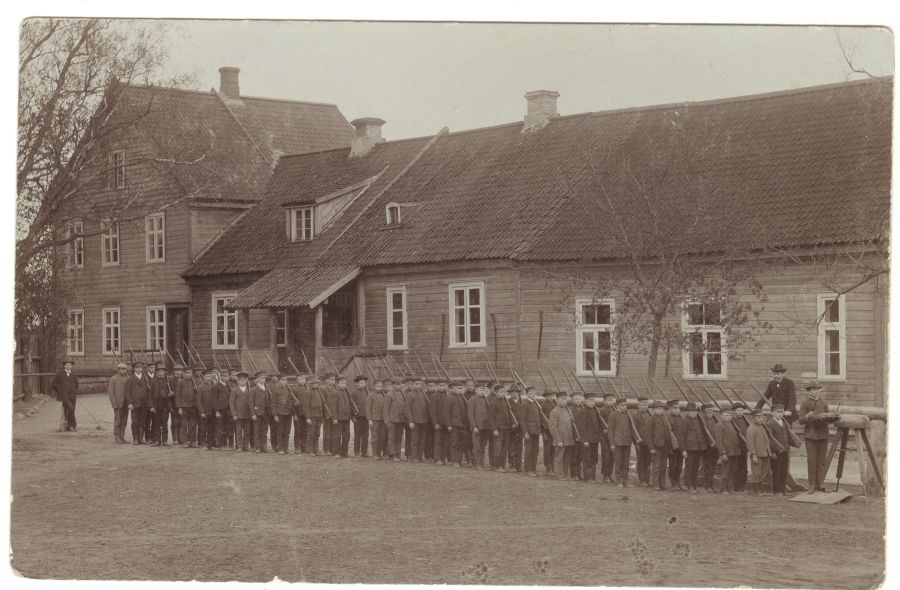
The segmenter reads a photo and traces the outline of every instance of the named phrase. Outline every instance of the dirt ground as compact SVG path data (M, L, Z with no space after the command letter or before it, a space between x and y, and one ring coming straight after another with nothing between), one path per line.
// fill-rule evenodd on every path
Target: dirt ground
M276 577L286 581L394 583L446 583L870 588L881 580L884 567L884 502L859 498L834 506L799 504L782 499L626 489L440 466L325 457L242 453L113 444L111 413L102 395L79 399L79 432L57 433L59 404L48 402L33 416L14 423L11 524L12 566L24 577L67 579L266 581ZM96 430L85 408L100 418L102 430Z

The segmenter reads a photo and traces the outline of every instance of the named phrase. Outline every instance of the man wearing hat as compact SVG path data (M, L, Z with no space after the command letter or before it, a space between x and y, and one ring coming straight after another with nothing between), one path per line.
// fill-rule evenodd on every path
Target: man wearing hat
M670 484L672 490L688 490L683 484L682 476L684 468L684 464L687 453L684 447L686 438L686 433L687 423L685 418L681 416L680 411L679 402L673 399L666 403L668 415L667 418L670 428L679 446L672 449L669 459L668 472Z
M173 445L177 445L182 444L181 420L175 400L176 393L180 382L183 378L183 373L184 367L178 363L173 366L173 374L168 377L168 385L171 393L169 399L169 413L171 416L171 429Z
M543 426L543 421L539 404L535 399L537 393L533 387L526 387L525 394L521 402L519 414L519 423L524 441L524 459L523 470L528 476L535 477L536 473L537 458Z
M665 405L662 401L656 400L649 405L651 416L646 430L647 436L642 438L647 444L651 458L651 482L657 491L662 491L666 489L666 475L668 459L673 449L673 436L667 420L664 415Z
M175 406L180 419L181 426L180 430L181 434L182 448L197 447L197 401L196 384L192 372L189 367L184 370L183 376L176 389Z
M785 418L792 422L797 418L795 383L790 379L785 377L786 369L782 364L778 363L771 368L773 375L773 379L769 382L763 395L764 399L758 400L755 406L756 410L764 407L767 400L771 405L780 404L785 408Z
M626 399L620 397L615 400L616 404L615 410L610 414L607 421L610 444L613 449L616 478L620 487L628 487L628 476L631 446L634 441L630 418L627 412Z
M555 452L556 448L553 442L549 427L549 415L556 406L556 392L551 390L546 390L542 397L543 399L538 401L542 419L542 434L543 456L542 460L545 468L545 475L551 475L555 473Z
M602 430L595 397L590 393L584 393L584 405L576 416L577 434L578 439L577 443L580 447L581 469L582 480L589 483L596 483L596 469L598 461L598 448Z
M473 464L476 469L485 470L484 458L486 449L488 451L489 463L491 458L490 451L491 442L493 438L493 417L492 412L493 408L488 398L489 392L487 387L482 384L477 389L477 395L468 401L468 415L469 423L472 428L475 445L473 457Z
M150 416L149 438L152 446L163 446L168 444L168 433L169 391L165 365L157 362L155 378L148 377L150 385L150 402L149 406Z
M384 384L382 380L376 380L372 391L368 393L365 406L365 411L368 422L371 441L372 455L377 460L388 459L388 452L386 448L387 439L386 424L384 414L385 401Z
M644 396L637 397L638 409L634 417L634 424L641 438L642 442L635 445L637 456L636 469L639 485L649 488L650 480L652 459L648 442L648 429L651 417L649 406L649 399Z
M131 424L133 444L137 445L144 444L147 432L145 432L147 411L150 401L150 383L144 372L144 363L136 360L132 365L133 374L127 379L125 389L125 397L126 403L131 413Z
M570 468L572 452L575 442L574 424L573 417L567 406L567 396L565 392L557 392L556 397L557 406L549 413L549 428L555 449L554 460L554 477L560 477L564 480L570 480Z
M353 420L353 450L354 456L364 458L369 456L368 452L369 442L369 421L367 411L367 401L369 396L367 387L368 379L362 375L357 375L354 380L355 387L351 394L357 412Z
M230 390L229 407L235 430L235 449L244 452L249 451L251 434L250 424L252 413L252 393L248 384L248 374L244 372L237 372L237 385Z
M818 491L825 491L824 482L826 474L826 458L829 433L828 422L823 419L822 414L830 411L827 402L820 397L822 387L817 380L812 380L806 384L804 388L807 393L807 399L802 402L799 411L799 421L804 427L804 434L807 459L809 486L808 493L812 494Z
M306 453L307 435L307 425L305 413L305 409L308 403L308 399L310 392L306 375L298 374L296 377L298 387L294 389L298 400L295 404L294 411L294 428L293 443L294 453L300 455Z
M774 404L771 409L771 415L767 416L764 423L773 441L771 458L772 486L773 495L784 496L789 468L789 460L790 438L788 434L790 424L784 417L784 407L779 404Z
M66 431L76 431L77 427L77 422L75 416L75 411L77 396L78 380L74 373L74 361L67 359L63 362L63 367L56 374L51 382L51 391L56 399L61 402L66 424Z
M216 393L213 387L213 371L209 370L203 370L203 379L197 389L197 402L198 404L200 439L205 440L206 450L213 450L215 443L215 415Z
M128 416L128 410L125 398L125 388L128 377L127 372L127 365L123 362L117 363L117 372L109 379L108 384L107 391L111 405L114 411L114 431L113 431L115 442L121 444L125 443L124 438L124 434Z
M603 483L613 483L615 461L614 457L613 448L609 440L608 432L601 438L600 445L600 466ZM609 420L615 408L615 395L609 393L603 394L603 403L598 410L608 426Z
M463 383L454 380L450 385L450 390L448 394L446 415L448 434L450 438L450 461L458 467L462 467L466 454L467 445L471 438L468 419L468 408Z

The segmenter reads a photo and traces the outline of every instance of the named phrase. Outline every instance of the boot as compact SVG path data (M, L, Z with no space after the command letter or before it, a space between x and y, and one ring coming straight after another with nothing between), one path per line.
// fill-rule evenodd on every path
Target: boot
M757 490L758 484L748 483L745 485L746 490L745 494L748 495L757 495Z

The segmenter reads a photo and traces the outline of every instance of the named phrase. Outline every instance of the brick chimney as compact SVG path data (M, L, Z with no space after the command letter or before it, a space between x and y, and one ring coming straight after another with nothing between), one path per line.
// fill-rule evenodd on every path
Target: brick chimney
M539 129L548 123L551 118L558 116L557 109L557 99L559 96L559 92L548 90L536 90L524 94L527 101L527 112L524 119L524 123L523 132Z
M385 121L379 118L371 117L363 117L351 121L351 125L355 128L355 132L354 136L351 140L351 148L349 157L353 158L365 156L375 145L384 141L381 129Z
M240 69L236 67L225 66L219 68L220 78L220 86L219 93L226 99L240 100L239 75Z

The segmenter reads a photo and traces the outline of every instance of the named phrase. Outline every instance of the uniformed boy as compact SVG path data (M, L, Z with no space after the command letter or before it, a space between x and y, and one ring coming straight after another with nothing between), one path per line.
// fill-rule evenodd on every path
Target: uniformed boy
M144 444L147 433L145 432L147 408L150 402L150 386L148 378L143 372L144 363L136 360L132 365L133 374L127 378L125 389L125 401L131 413L132 432L133 444L137 445Z
M307 378L306 383L309 389L301 399L304 404L304 414L306 419L307 429L306 453L310 456L318 456L319 452L319 435L321 424L326 420L326 416L325 412L326 408L322 395L319 389L320 382L316 375L311 375Z
M824 482L827 470L826 457L829 429L828 422L823 419L822 414L829 412L829 407L826 401L821 398L821 386L817 380L812 380L804 385L808 397L801 404L799 411L799 421L804 427L804 435L807 458L809 485L808 493L812 494L818 491L825 492Z
M127 365L120 361L117 365L117 373L109 379L108 384L107 391L110 403L114 412L114 431L113 431L115 442L121 444L125 444L124 435L125 429L128 417L128 409L125 397L125 387L128 379L127 370Z
M768 436L763 427L763 414L761 410L756 409L752 411L752 422L748 428L745 436L751 463L751 470L746 493L753 496L758 492L762 495L769 495L764 486L771 476L770 465L771 449Z
M295 455L301 455L306 453L307 437L307 422L305 413L305 409L308 404L309 390L307 383L307 377L303 374L299 374L295 377L296 385L293 389L297 397L294 408L294 427L293 446Z
M492 407L488 398L489 391L486 385L480 383L476 390L477 395L468 401L468 420L473 432L475 443L473 467L480 470L485 470L485 451L490 451L490 445L493 435L493 422ZM491 457L489 453L488 460L489 465Z
M230 404L231 387L225 379L227 372L223 373L220 369L214 372L213 388L215 401L214 406L214 420L215 446L221 451L235 448L234 429L234 422L231 417Z
M353 420L353 451L354 457L369 458L369 420L367 410L367 403L369 395L368 388L368 378L362 375L357 375L354 380L354 389L351 393L356 414Z
M323 396L325 408L325 415L322 421L322 438L323 454L332 456L336 454L333 444L334 440L333 429L336 425L336 406L337 400L336 373L326 373L324 381L320 388L321 395Z
M509 438L513 424L511 407L509 403L509 396L507 390L500 384L496 384L494 388L495 401L493 401L491 414L493 427L494 453L491 459L492 470L503 472L507 472L506 463L509 447Z
M169 412L171 416L171 429L173 445L180 445L183 443L182 438L182 417L178 412L178 408L175 400L178 387L184 377L184 367L179 364L174 364L172 374L168 379L168 383L170 391L169 400Z
M392 380L386 379L384 384L386 391L384 411L384 417L388 431L388 452L389 459L395 462L400 462L401 446L404 431L405 409L405 397L399 387L399 384L394 384Z
M254 451L257 453L263 453L267 452L266 435L269 397L266 384L266 375L264 371L259 371L254 375L255 385L252 389L252 412L251 419L254 424L254 432L256 443Z
M681 416L679 404L678 400L670 400L667 404L668 417L668 422L673 434L678 442L678 448L673 448L669 458L668 474L672 490L678 490L685 491L688 489L682 480L682 474L687 452L685 445L686 437L686 430L687 422L685 417Z
M542 414L542 428L543 462L545 469L545 475L550 476L555 474L555 447L549 428L549 414L557 406L557 399L556 392L551 390L547 390L543 393L542 400L537 400Z
M270 388L272 407L271 409L277 428L273 441L273 450L279 454L286 455L288 450L292 420L294 401L291 393L288 389L287 382L287 376L283 375L279 375L277 382L273 384Z
M698 406L690 401L685 408L685 437L683 446L687 453L685 468L685 485L691 493L699 494L698 485L698 473L703 453L708 448L708 444L698 412Z
M463 466L471 436L468 415L468 407L463 383L454 380L450 385L450 391L447 402L447 425L450 438L450 460L458 468Z
M572 415L575 426L575 434L576 440L573 446L570 467L570 478L577 480L582 480L582 446L579 440L579 416L584 413L584 395L580 392L576 391L569 397L570 401L567 407Z
M635 426L641 437L642 442L635 445L637 455L636 460L636 471L638 478L639 485L645 487L650 486L652 458L650 452L650 448L647 442L647 430L650 420L649 399L643 396L637 397L638 409L634 417Z
M514 384L507 389L509 396L509 403L512 409L512 415L516 417L510 432L508 456L508 462L511 471L518 473L523 471L522 459L523 433L519 417L521 412L522 405L521 392Z
M248 383L248 374L244 372L237 372L237 385L230 391L229 405L230 413L234 423L235 441L235 449L245 453L250 450L250 444L251 432L250 425L253 412L253 394Z
M376 380L374 384L374 389L368 393L366 401L366 415L369 422L369 429L371 441L372 455L377 460L387 459L389 455L387 451L387 435L384 417L385 398L383 380Z
M748 477L748 458L746 446L742 443L741 448L741 453L738 457L737 462L737 472L735 480L735 492L746 492L746 485ZM732 405L733 417L733 422L737 427L741 435L745 437L746 431L750 424L749 413L749 409L741 402L736 402Z
M412 455L406 459L411 462L422 462L424 458L425 445L429 422L429 407L427 395L424 389L424 381L420 378L414 378L413 386L405 401L405 411L408 421L408 425L412 438Z
M157 363L156 377L150 381L150 426L149 437L151 441L151 446L163 446L168 444L168 414L169 410L168 383L165 366L161 363Z
M349 455L350 421L354 418L355 412L351 395L348 389L346 377L341 376L336 379L336 387L330 399L333 400L332 435L332 441L331 450L334 456L346 459Z
M704 478L703 482L708 492L716 493L715 482L715 478L719 457L720 455L716 447L713 433L717 424L719 423L719 416L716 415L717 407L712 403L702 404L703 415L700 417L706 429L713 437L712 441L707 440L707 447L702 454L702 470Z
M613 483L615 462L614 452L607 433L607 436L602 437L600 443L600 458L602 479L603 483ZM615 409L616 397L612 394L606 392L603 396L603 404L599 410L602 417L608 426L610 417Z
M183 376L177 387L175 403L181 424L181 439L183 448L195 448L198 446L196 442L197 438L197 396L195 384L195 380L189 367L184 371Z
M589 483L597 483L598 448L602 430L595 396L587 392L584 396L584 405L582 411L576 418L578 441L580 448L582 480Z
M665 413L665 403L657 400L650 404L651 417L646 429L647 435L645 440L651 457L651 476L650 481L657 491L663 491L667 489L666 481L668 460L673 451L673 434Z
M554 457L554 470L553 477L560 478L565 481L570 480L570 469L572 450L575 444L574 423L572 415L566 406L568 401L565 392L556 392L556 399L557 404L549 414L549 429L555 450Z
M723 466L723 482L722 489L728 494L734 494L740 458L743 448L742 435L733 420L733 413L731 409L724 409L721 413L721 421L715 425L713 433L716 442L715 449L719 456L718 463Z
M536 471L537 459L544 421L541 414L541 409L535 398L537 393L533 387L527 387L525 394L520 406L519 417L519 423L524 445L524 459L523 470L528 476L536 477Z
M434 460L439 465L450 465L450 445L449 416L447 381L440 380L435 383L435 391L431 398L431 402L429 406L434 433Z
M772 445L771 469L773 494L777 496L784 496L789 469L789 459L790 439L788 433L790 425L785 415L785 407L779 403L771 406L772 414L765 423L774 440L778 443Z
M630 455L632 443L635 442L631 428L631 421L627 411L626 398L617 398L615 408L607 420L610 444L613 450L616 473L616 479L620 487L629 487L628 474L630 463Z

